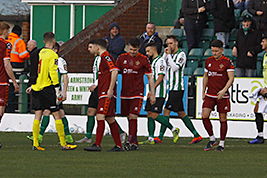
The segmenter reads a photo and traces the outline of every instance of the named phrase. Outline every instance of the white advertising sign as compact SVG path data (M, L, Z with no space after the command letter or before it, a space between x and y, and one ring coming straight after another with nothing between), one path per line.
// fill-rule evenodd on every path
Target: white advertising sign
M230 94L231 110L232 111L228 113L228 119L235 120L254 120L255 118L254 113L254 109L255 103L250 100L249 96L255 89L263 87L263 79L261 78L243 78L239 77L241 78L235 78L234 82L232 86L229 90ZM202 106L203 101L202 98L202 84L203 78L198 76L197 80L196 99L196 118L201 118ZM215 107L215 111L211 112L210 118L214 119L218 119L219 117Z
M89 90L89 86L93 84L93 74L91 73L85 74L87 73L70 73L68 74L69 80L69 82L67 94L67 100L62 104L88 104L88 100L91 93Z

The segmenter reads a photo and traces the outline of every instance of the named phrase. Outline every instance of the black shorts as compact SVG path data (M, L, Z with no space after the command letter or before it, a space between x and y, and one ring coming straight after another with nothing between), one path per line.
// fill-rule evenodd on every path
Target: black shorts
M88 105L89 108L93 108L97 109L98 105L98 87L96 87L92 93L91 91L91 94L89 98Z
M64 110L62 101L60 104L58 104L59 109L62 110L60 109Z
M173 90L169 91L168 99L165 106L166 109L176 112L180 111L184 111L183 102L183 97L184 91L176 91Z
M161 97L157 97L156 100L155 104L151 105L149 98L146 102L145 109L145 111L148 111L156 113L161 113L162 111L163 106L165 101L165 98Z
M54 86L50 85L52 86L50 86L43 88L44 89L40 91L36 91L32 90L32 100L33 106L31 107L35 110L43 110L47 109L53 112L59 111L59 107L56 103L57 98Z

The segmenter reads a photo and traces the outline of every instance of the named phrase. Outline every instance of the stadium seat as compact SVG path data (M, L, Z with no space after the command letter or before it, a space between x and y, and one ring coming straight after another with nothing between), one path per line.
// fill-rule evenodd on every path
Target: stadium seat
M177 37L179 41L180 40L184 40L185 38L185 34L184 29L173 29L171 33L173 35Z
M205 50L202 60L201 64L202 62L202 67L206 66L205 65L205 61L208 57L212 56L212 52L211 49L206 49L206 52Z
M210 28L205 28L205 30L204 28L202 32L201 39L203 41L212 41L214 36L214 29Z
M193 72L192 68L190 67L185 67L184 70L184 75L187 76L192 76Z
M238 29L232 29L232 31L230 33L229 41L232 42L230 41L235 41L237 36Z
M196 68L193 74L195 76L203 76L204 72L204 68Z
M241 10L239 9L235 9L234 12L235 17L236 21L239 21L240 19L241 14Z
M187 55L188 53L188 48L181 48L183 52L184 51Z
M188 50L188 44L186 40L182 40L184 41L180 41L182 49L183 48L187 48Z
M235 58L234 57L232 54L232 49L227 48L223 50L225 51L223 52L224 56L225 56L231 59L231 60Z
M192 59L197 60L195 59L199 60L202 59L203 53L204 53L202 48L194 48L190 50L188 55L188 59Z
M210 47L210 41L202 41L199 43L200 49L201 47L204 51Z

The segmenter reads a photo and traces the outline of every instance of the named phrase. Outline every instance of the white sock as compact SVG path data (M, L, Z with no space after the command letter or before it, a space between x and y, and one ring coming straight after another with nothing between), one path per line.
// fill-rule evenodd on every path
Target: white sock
M224 147L224 142L226 141L222 140L224 141L220 140L219 145L220 146Z
M210 141L216 141L216 139L214 135L210 136Z
M258 136L261 137L263 137L263 135L264 137L263 132L258 132Z

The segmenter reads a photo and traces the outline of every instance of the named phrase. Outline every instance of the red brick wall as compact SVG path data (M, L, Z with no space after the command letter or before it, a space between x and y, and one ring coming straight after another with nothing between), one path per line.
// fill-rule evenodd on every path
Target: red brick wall
M30 38L30 23L28 22L23 22L21 23L22 31L22 37L26 43Z
M115 22L119 23L121 30L121 35L125 38L126 42L130 38L138 36L143 33L145 29L145 25L148 20L148 10L149 0L139 0L136 4L128 9L117 17L113 18L112 16L112 12L104 15L104 18L100 18L97 23L95 23L90 26L81 33L78 34L78 37L72 39L63 45L63 49L62 49L61 53L66 60L68 64L68 68L69 72L86 73L92 71L93 56L90 56L87 50L87 45L89 40L106 36L108 33L108 24L104 23L108 21ZM98 28L103 30L98 30L89 38L84 40L82 39L87 37L86 35L90 33L90 30L94 30ZM121 4L110 11L115 10L117 11L123 8ZM127 3L127 0L125 0L121 3ZM103 27L98 24L104 24ZM73 45L73 48L69 47Z

